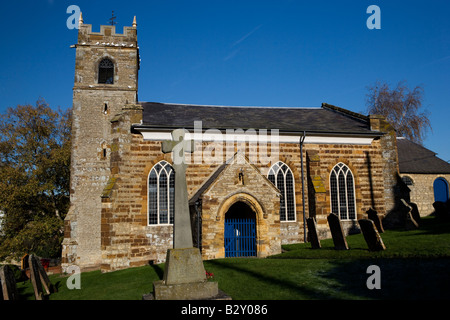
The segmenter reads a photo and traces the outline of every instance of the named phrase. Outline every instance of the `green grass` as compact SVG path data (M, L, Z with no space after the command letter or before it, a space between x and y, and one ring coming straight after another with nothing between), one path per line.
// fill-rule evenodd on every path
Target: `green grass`
M348 259L371 258L445 258L450 257L450 223L439 223L432 217L421 218L420 229L408 231L398 230L386 230L384 233L380 234L387 250L376 252L369 252L365 241L362 234L353 235L346 237L348 245L350 250L343 251L334 249L334 245L332 239L321 240L321 249L317 250L311 249L311 245L307 243L284 245L283 249L288 251L282 254L273 256L270 258L295 259L316 259L320 258L329 259Z
M288 252L265 259L247 258L233 258L212 260L203 262L207 271L214 273L214 281L218 281L219 287L235 300L250 300L352 299L450 299L450 224L438 224L433 218L423 219L420 230L408 231L387 231L381 235L388 250L381 252L369 252L361 234L346 237L351 250L345 251L335 251L331 240L321 240L322 249L312 250L309 244L298 244L282 246ZM81 273L81 290L69 290L66 285L67 278L56 274L49 277L58 288L58 292L50 294L50 300L141 300L143 295L152 292L152 283L163 276L164 264L140 267L103 274L99 271ZM367 290L366 282L370 274L366 273L367 267L374 264L381 268L381 290ZM26 281L18 284L19 291L23 299L35 300L30 282Z

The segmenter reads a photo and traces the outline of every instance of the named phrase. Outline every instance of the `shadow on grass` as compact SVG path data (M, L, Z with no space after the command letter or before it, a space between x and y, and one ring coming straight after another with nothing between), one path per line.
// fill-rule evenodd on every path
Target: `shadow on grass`
M366 299L389 300L450 299L450 258L440 259L374 259L340 260L284 260L285 266L264 260L246 265L244 261L210 260L207 265L215 268L217 273L223 273L224 280L218 279L220 287L235 299L276 300L329 300L344 299L349 300ZM376 265L380 267L381 289L374 289L370 290L367 286L367 280L373 273L367 273L367 268L371 265Z
M338 299L340 298L332 294L312 289L310 285L306 282L297 282L290 277L283 277L282 269L279 269L280 272L270 276L266 274L267 270L260 271L244 267L242 264L233 262L225 260L209 260L208 264L219 268L229 273L229 271L238 273L237 279L239 283L230 285L230 281L228 278L225 284L219 280L219 286L224 285L223 289L235 299L257 299L269 300L310 299L322 300L331 299ZM264 269L264 261L271 261L258 259ZM253 268L258 268L257 266L253 265Z
M165 264L155 264L151 263L150 266L154 271L156 273L160 280L162 280L164 276L164 272Z
M342 290L349 294L365 299L399 300L434 299L449 299L450 297L450 262L450 258L444 258L440 259L378 259L374 260L366 259L343 262L333 261L333 268L322 273L322 277L333 281L338 280L342 285ZM380 277L381 289L367 289L367 282L372 273L367 273L367 268L371 265L377 265L380 269Z

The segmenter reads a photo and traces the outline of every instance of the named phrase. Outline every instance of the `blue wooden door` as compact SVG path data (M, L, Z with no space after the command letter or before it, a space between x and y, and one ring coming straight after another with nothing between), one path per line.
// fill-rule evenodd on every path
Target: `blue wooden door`
M225 257L245 257L256 256L256 228L255 219L225 219L225 232L224 239L225 253Z
M449 198L449 188L448 184L446 180L442 178L437 178L434 182L433 186L434 190L434 194L435 200L436 201L446 202Z

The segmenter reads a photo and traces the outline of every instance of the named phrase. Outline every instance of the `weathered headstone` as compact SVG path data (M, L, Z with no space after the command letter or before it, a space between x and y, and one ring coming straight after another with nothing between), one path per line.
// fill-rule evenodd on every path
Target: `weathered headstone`
M368 216L368 219L372 220L374 222L378 232L383 234L384 230L382 223L382 217L379 216L377 211L372 208L369 208L366 212Z
M403 199L401 199L401 203L400 210L401 210L405 220L405 224L404 225L405 230L413 230L418 228L419 226L412 216L412 207Z
M447 203L446 203L439 201L437 201L433 203L433 208L434 206L435 211L434 213L437 219L443 222L448 221L450 221L450 208L448 207L450 204L450 203L448 200Z
M19 295L17 289L14 273L11 268L7 265L0 267L0 280L2 289L0 293L1 293L2 300L19 300Z
M52 290L56 291L48 277L48 276L40 262L34 255L30 255L28 264L30 269L30 276L34 291L36 300L43 300L45 294L50 295ZM44 294L43 288L46 290Z
M417 224L420 225L421 218L420 215L417 204L412 202L407 203L410 205L412 209L411 213L412 217Z
M164 141L162 145L162 151L165 153L173 152L173 166L175 173L175 198L174 227L174 248L167 251L164 276L162 281L153 282L153 298L157 300L180 300L203 299L213 298L219 294L218 286L217 282L208 282L206 278L206 272L204 268L202 258L199 249L193 247L192 233L189 210L186 177L186 173L185 152L194 152L194 141L185 141L185 129L177 129L172 132L173 141ZM142 298L147 299L148 295Z
M336 250L348 250L348 246L343 229L341 223L340 219L337 214L331 213L330 213L327 218L330 229L332 236L333 242Z
M381 237L378 232L376 228L376 226L373 220L369 219L361 219L357 221L359 224L365 240L369 248L369 251L381 251L386 249Z
M320 249L321 247L320 241L318 237L316 222L315 218L314 217L310 217L305 220L307 221L308 235L309 240L311 243L312 249Z

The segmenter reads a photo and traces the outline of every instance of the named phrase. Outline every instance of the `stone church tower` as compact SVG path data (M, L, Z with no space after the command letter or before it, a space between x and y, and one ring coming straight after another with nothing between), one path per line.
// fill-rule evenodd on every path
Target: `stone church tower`
M71 207L65 222L65 239L63 243L62 262L65 266L76 264L84 269L97 266L101 263L101 200L99 196L106 185L110 175L111 135L111 118L120 113L127 104L134 104L137 100L139 60L139 53L137 42L136 17L132 27L124 27L123 34L116 33L115 26L100 26L100 32L92 32L92 25L84 24L80 16L80 25L77 44L73 46L76 50L75 75L73 93L72 160L71 167Z

